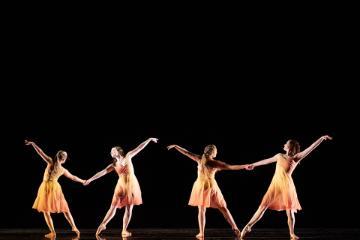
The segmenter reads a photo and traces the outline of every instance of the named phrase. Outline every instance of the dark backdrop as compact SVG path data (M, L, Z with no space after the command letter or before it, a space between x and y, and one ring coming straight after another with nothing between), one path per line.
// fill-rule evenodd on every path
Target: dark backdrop
M269 27L260 24L262 34L237 36L224 27L219 41L182 38L171 31L166 39L151 31L141 38L129 37L124 45L115 44L105 32L98 41L91 40L90 29L71 33L71 38L57 34L55 42L52 37L40 38L37 29L32 29L24 23L26 27L18 29L25 38L9 38L11 52L3 66L7 73L1 96L2 107L1 202L1 228L31 228L45 227L43 217L31 208L41 181L45 165L32 149L23 145L24 138L35 141L52 157L58 149L65 149L69 154L69 159L64 166L74 174L86 179L112 162L109 153L112 146L121 145L127 152L149 137L159 137L159 144L151 144L132 160L142 189L144 204L135 208L130 227L197 227L197 209L186 205L196 176L196 164L177 152L165 150L166 145L176 143L200 155L206 144L217 144L218 158L232 164L243 164L269 157L281 151L285 141L290 138L298 139L303 149L325 133L334 136L333 142L325 142L300 164L293 175L303 210L297 216L297 227L359 227L359 222L353 220L358 211L357 135L359 129L356 114L358 110L356 89L351 72L353 63L347 54L352 50L347 45L331 37L335 26L323 27L321 33L311 28L304 36L293 32L291 36L275 37ZM255 211L271 180L275 164L257 168L253 171L221 172L217 174L217 179L230 209L239 227L245 224ZM86 187L62 177L60 181L76 222L80 228L98 227L110 204L117 177L112 173ZM286 215L282 212L268 211L258 227L286 227ZM208 210L207 215L207 227L227 227L225 220L216 210ZM68 225L61 215L54 215L55 227L63 227ZM120 210L109 226L120 227L122 211Z

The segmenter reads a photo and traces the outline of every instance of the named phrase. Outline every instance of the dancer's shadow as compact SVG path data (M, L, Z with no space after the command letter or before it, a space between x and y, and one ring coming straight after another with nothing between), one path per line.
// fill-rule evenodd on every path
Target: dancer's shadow
M96 236L96 239L99 240L108 240L104 237ZM132 238L130 237L119 237L119 239L124 240L129 240Z
M69 239L74 240L80 240L80 237L69 238L65 237L67 238L60 238L62 237L58 238L58 239L59 240L65 240ZM49 238L42 238L45 240L56 240L57 238L56 237L53 237Z

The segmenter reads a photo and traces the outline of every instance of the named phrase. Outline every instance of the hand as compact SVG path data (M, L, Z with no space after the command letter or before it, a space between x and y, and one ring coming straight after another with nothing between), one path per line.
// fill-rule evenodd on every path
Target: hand
M149 138L149 140L154 142L157 143L158 142L158 138Z
M167 146L167 149L169 150L177 146L178 145L171 145Z
M332 140L333 138L332 137L328 135L325 135L321 137L323 141L324 140Z
M83 185L85 186L89 185L91 181L87 180L84 180Z
M247 170L253 170L254 169L254 165L251 164L247 164L245 168Z
M25 141L25 145L32 145L34 142L26 140Z

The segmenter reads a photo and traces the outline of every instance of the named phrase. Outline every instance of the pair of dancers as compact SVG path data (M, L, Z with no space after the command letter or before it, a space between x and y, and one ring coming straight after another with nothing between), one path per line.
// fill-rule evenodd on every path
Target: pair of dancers
M232 228L236 236L244 238L254 224L259 221L267 209L286 210L291 239L298 239L294 232L295 218L294 213L302 208L297 198L296 189L291 176L298 163L325 140L331 140L330 136L326 135L321 137L301 153L299 143L294 140L288 140L284 146L285 154L280 153L270 158L259 161L252 164L238 165L230 165L215 159L218 150L214 144L206 146L202 155L195 154L177 145L169 145L168 149L175 149L196 162L198 166L198 177L194 184L189 201L189 205L198 207L199 232L195 237L204 238L206 207L218 208ZM33 208L43 213L50 232L46 237L52 237L56 235L50 213L63 212L73 229L79 237L80 233L75 224L57 179L63 175L74 181L87 185L91 182L115 170L119 177L114 193L111 205L105 217L97 230L96 236L106 229L107 224L115 215L117 208L125 207L125 212L123 218L123 224L122 237L128 237L132 234L127 229L132 213L133 206L142 203L140 186L134 173L132 158L148 145L152 141L157 142L157 138L149 138L133 150L125 154L120 147L111 148L111 155L114 162L86 181L73 175L61 165L67 160L67 152L59 151L53 159L48 156L33 142L25 141L27 145L33 146L36 151L47 163L42 184L40 186ZM275 173L271 183L257 211L241 232L238 228L230 212L227 207L226 202L215 179L216 172L222 170L251 170L255 167L272 163L277 162Z
M40 156L47 164L44 174L43 179L38 191L37 197L33 205L33 208L43 213L46 222L50 231L45 237L54 238L56 234L51 216L51 213L64 213L65 217L79 238L80 232L76 226L61 187L58 182L58 178L63 175L71 180L87 185L110 172L115 171L119 176L110 207L106 215L97 230L96 235L98 235L105 229L107 224L115 215L117 208L125 207L125 212L123 218L123 224L122 237L128 237L132 234L126 230L131 219L133 206L142 204L141 190L137 179L135 175L132 162L132 158L147 146L151 142L157 142L157 138L149 138L134 149L125 154L121 147L117 146L111 149L111 155L114 161L103 170L97 173L88 180L84 180L70 173L67 169L62 166L65 162L67 158L67 153L62 150L58 151L54 158L52 158L45 154L42 149L37 146L34 142L25 140L25 144L33 147Z

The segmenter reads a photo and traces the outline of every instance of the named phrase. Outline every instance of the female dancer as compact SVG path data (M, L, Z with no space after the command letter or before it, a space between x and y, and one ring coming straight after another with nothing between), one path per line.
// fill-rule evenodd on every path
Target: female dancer
M230 165L214 159L217 154L217 149L215 145L209 145L205 147L204 152L201 156L190 152L183 148L177 145L171 145L167 147L169 150L173 148L198 163L198 176L193 186L189 202L189 205L194 206L198 206L198 213L199 233L195 236L198 238L204 238L204 234L206 218L205 216L206 208L210 207L219 209L227 221L231 226L235 234L239 237L240 232L229 210L228 210L226 202L215 179L215 172L222 170L239 170L244 169L251 170L250 165Z
M51 216L51 213L58 213L62 212L74 231L79 238L80 232L76 226L64 196L60 185L58 182L58 178L63 175L68 178L76 182L85 184L85 181L73 175L66 169L61 165L66 162L67 157L67 153L61 150L57 152L54 159L45 154L34 142L25 140L25 144L33 147L38 154L47 164L44 174L43 179L38 191L37 197L33 205L33 208L43 213L46 222L49 228L50 232L44 236L50 238L55 238L56 234Z
M121 208L125 206L125 212L123 218L123 222L122 237L128 237L132 234L126 230L128 226L132 215L133 206L142 204L142 200L140 187L137 179L135 175L133 166L132 162L132 158L136 155L142 150L152 141L156 143L159 140L155 138L149 138L133 150L124 155L124 153L121 147L116 146L111 149L111 155L113 159L113 163L109 165L103 170L97 173L92 177L86 181L87 182L83 185L87 185L91 182L101 177L114 170L115 170L119 177L117 184L115 188L113 197L111 205L107 213L102 222L98 228L96 233L97 237L103 230L105 230L108 223L114 216L116 212L117 208Z
M319 146L322 141L332 139L330 136L326 135L321 137L305 150L300 153L300 146L298 142L294 140L288 140L283 148L286 154L282 154L280 153L270 158L253 163L251 166L255 167L276 162L276 169L271 183L258 209L244 228L241 234L241 239L249 232L250 232L253 225L260 220L264 213L268 208L270 209L279 211L286 210L290 235L292 239L298 239L294 232L295 220L295 215L294 213L301 209L301 207L297 197L296 189L291 176L298 163L317 147Z

